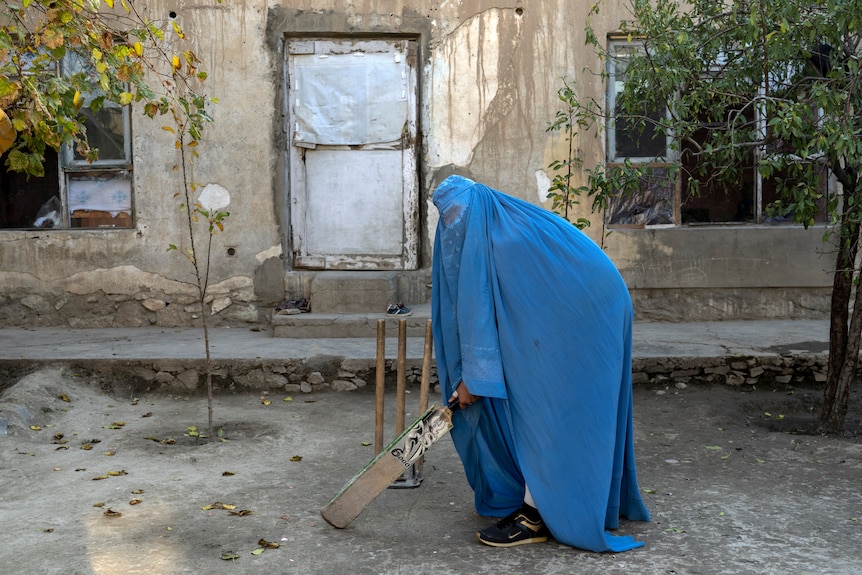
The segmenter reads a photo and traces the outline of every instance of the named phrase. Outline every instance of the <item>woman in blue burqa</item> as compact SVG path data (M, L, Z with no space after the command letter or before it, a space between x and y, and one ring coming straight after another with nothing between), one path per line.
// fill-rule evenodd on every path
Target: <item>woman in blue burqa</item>
M608 532L618 527L620 516L648 522L650 516L640 496L636 475L633 442L631 365L632 307L627 287L612 262L593 241L568 221L544 209L460 176L451 176L439 185L432 197L440 215L434 243L432 302L432 325L439 379L444 400L457 396L461 409L454 412L452 437L472 489L478 514L505 518L476 534L483 543L500 547L546 541L550 536L565 544L595 552L628 550L643 545L631 537Z

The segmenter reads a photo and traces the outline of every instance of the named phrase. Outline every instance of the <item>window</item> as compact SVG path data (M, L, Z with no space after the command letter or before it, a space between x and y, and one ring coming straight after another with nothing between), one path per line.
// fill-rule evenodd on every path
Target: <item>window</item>
M617 97L625 88L626 70L632 56L643 50L643 44L620 38L611 38L609 42L607 108L613 111L608 120L606 171L625 170L632 163L647 168L634 193L619 194L609 205L606 215L608 225L617 226L725 224L738 223L784 223L792 221L792 213L767 214L766 207L780 198L780 187L792 187L799 179L788 169L765 178L755 169L757 158L755 152L745 155L738 166L721 174L704 169L693 152L691 144L683 143L676 158L669 149L671 142L658 135L653 127L668 111L644 109L641 114L647 119L642 130L631 130L624 118L616 118L622 113ZM725 130L731 120L745 123L751 128L765 130L766 119L728 109L712 111L701 119L701 129L694 136L695 141L704 141L710 132ZM825 205L830 192L828 172L824 169L820 180L823 207L815 221L826 221ZM789 70L783 74L770 76L771 85L787 85L795 70ZM781 153L774 150L764 150L757 153Z
M0 229L64 228L132 228L132 176L131 131L129 106L122 106L106 100L98 93L82 94L83 102L81 112L84 116L88 142L91 148L98 149L98 159L90 162L71 146L63 145L59 153L47 148L44 159L44 176L39 178L9 171L5 167L5 155L0 160L0 213ZM68 75L93 73L87 62L74 54L68 54L62 62L61 73Z
M614 110L607 123L607 164L606 169L609 174L616 170L626 170L629 163L647 164L645 174L639 179L638 190L633 193L620 194L609 203L606 217L610 225L648 225L673 224L677 191L675 181L669 176L668 163L672 160L669 137L662 135L655 126L669 113L665 107L644 105L642 110L631 112L642 117L643 121L630 120L622 116L622 106L618 98L625 88L627 67L632 56L643 50L643 44L626 40L611 40L607 62L608 83L607 100L608 110Z
M626 161L637 162L652 162L665 159L669 151L669 142L666 137L661 135L655 127L666 115L668 111L663 107L645 105L637 113L642 114L646 121L634 126L635 122L622 117L617 119L621 106L618 97L625 88L626 72L630 58L635 54L643 50L642 44L635 42L617 41L611 43L608 61L609 88L607 97L609 110L614 110L614 115L609 120L608 131L608 162L615 163Z

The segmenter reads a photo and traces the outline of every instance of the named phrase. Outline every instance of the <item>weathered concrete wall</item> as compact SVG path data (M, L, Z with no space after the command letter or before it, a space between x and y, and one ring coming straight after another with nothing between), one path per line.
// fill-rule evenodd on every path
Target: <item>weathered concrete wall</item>
M442 178L456 171L523 199L541 204L549 183L548 163L563 156L566 144L560 134L545 131L560 104L556 94L564 77L575 81L580 96L602 100L603 86L595 72L602 66L583 42L590 3L567 0L430 2L426 0L298 0L231 2L145 1L148 16L163 20L174 10L208 73L208 92L219 98L191 176L199 184L217 183L228 189L232 198L226 230L215 237L208 313L219 323L263 322L280 295L309 289L315 273L291 269L286 234L289 191L285 187L284 78L283 41L290 36L404 35L418 39L420 47L420 105L422 214L421 269L398 281L409 286L426 286L436 215L429 195ZM180 187L172 167L177 161L171 135L161 130L161 122L134 118L135 230L0 231L0 325L66 325L86 327L193 324L198 317L190 265L179 252L166 252L168 243L183 244L182 217L173 195ZM587 233L606 248L630 284L639 316L664 319L723 319L737 317L789 317L825 314L827 309L830 257L821 257L820 231L794 228L693 228L617 231L606 237L599 215ZM577 142L579 154L588 167L604 157L602 140L588 135ZM609 4L591 21L596 29L610 32L623 13Z
M795 226L762 226L685 227L630 230L615 230L603 239L608 254L616 263L632 292L637 318L644 319L674 321L703 321L729 319L782 318L823 318L828 314L834 256L831 244L823 242L823 227L805 229Z
M161 129L166 119L149 120L137 113L133 118L135 230L0 231L0 325L65 325L87 327L158 325L190 325L200 315L191 264L180 253L187 243L181 226L185 217L174 194L182 190L174 166L178 161L171 134ZM259 293L272 294L270 274L255 273L272 259L280 260L282 245L272 191L277 176L272 124L279 111L270 106L275 80L270 53L262 47L265 10L254 3L184 3L149 1L145 5L148 17L166 22L171 11L176 11L178 21L194 40L192 47L209 73L208 92L221 100L211 111L216 121L206 127L198 158L192 167L191 180L202 186L212 182L224 186L232 195L226 229L214 238L208 309L222 322L258 322L259 306L279 299L262 300ZM280 295L283 278L275 277ZM171 242L181 249L168 253ZM268 105L259 105L263 95Z

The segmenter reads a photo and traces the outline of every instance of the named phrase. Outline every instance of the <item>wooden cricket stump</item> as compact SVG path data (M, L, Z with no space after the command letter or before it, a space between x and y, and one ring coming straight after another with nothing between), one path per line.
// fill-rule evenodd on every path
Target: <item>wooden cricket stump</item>
M379 453L383 447L385 426L384 421L385 363L385 320L377 320L377 335L375 425L375 452ZM406 407L406 356L407 322L404 318L398 321L397 344L396 377L395 436L400 435L405 429ZM424 413L428 405L431 354L433 347L431 321L427 319L426 324L422 371L419 398L419 414ZM421 458L405 469L404 473L388 487L392 488L409 488L418 487L422 481L422 465L425 458Z

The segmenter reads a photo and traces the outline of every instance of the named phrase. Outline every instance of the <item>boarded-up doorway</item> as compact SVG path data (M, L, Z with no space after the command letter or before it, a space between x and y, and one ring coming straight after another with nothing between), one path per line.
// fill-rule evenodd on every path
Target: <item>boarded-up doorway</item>
M287 98L287 131L289 139L288 176L293 267L308 269L404 270L418 267L418 181L416 165L417 104L416 41L403 39L294 39L286 42Z

